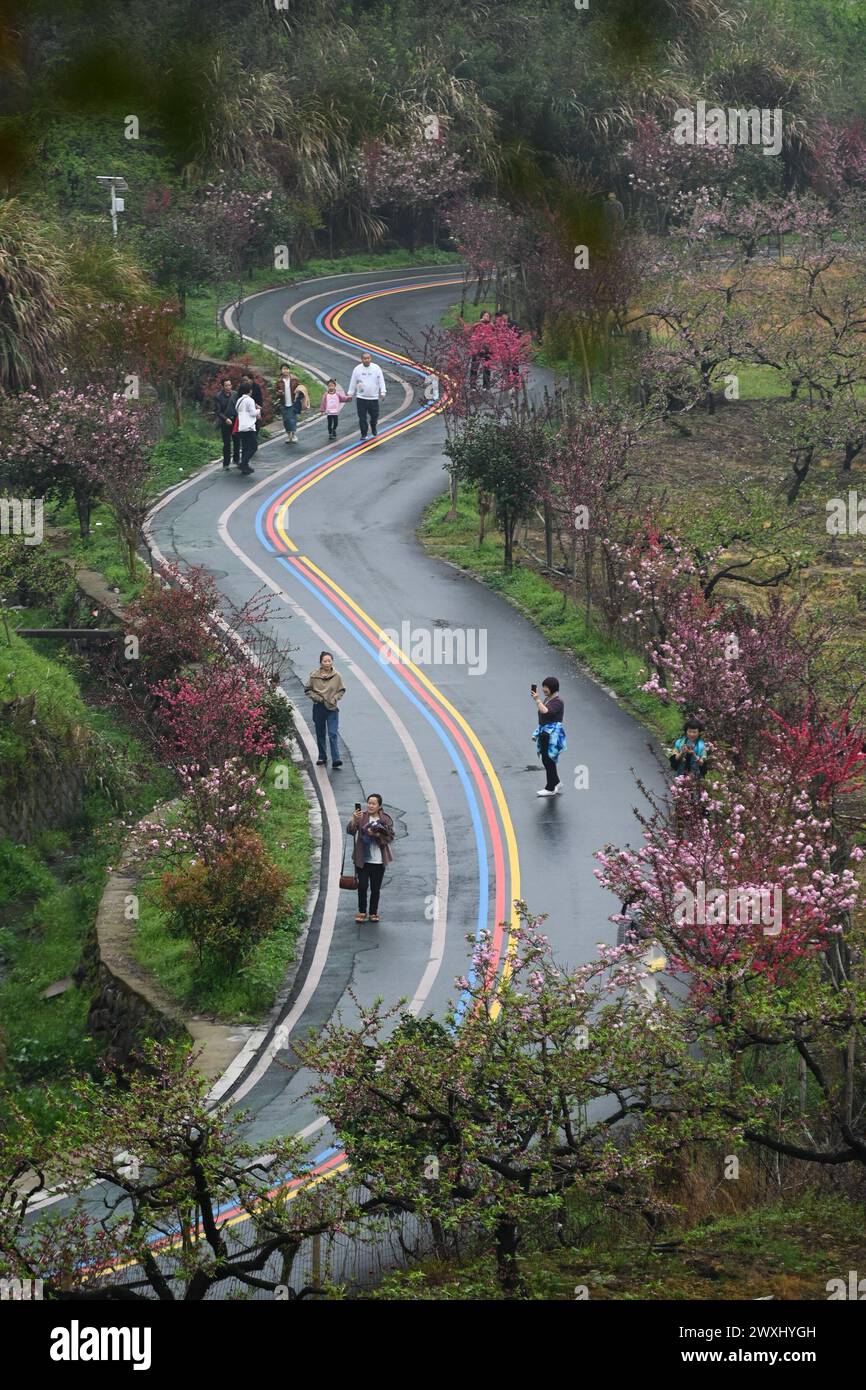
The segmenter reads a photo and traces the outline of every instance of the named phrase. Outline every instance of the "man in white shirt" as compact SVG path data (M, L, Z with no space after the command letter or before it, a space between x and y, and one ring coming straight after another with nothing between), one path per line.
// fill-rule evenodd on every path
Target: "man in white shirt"
M362 354L361 363L355 366L349 383L348 396L356 399L361 437L362 441L367 438L368 428L372 437L376 438L380 404L386 395L385 381L381 368L373 362L370 354L366 352Z

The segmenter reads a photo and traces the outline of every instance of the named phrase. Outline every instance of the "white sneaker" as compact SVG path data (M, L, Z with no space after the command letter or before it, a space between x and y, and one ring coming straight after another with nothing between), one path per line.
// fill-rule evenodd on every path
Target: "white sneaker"
M555 794L562 794L562 784L561 782L556 785L554 789Z
M291 442L298 442L298 437L296 432L292 432L290 438Z
M555 792L544 788L537 791L537 796L542 797L550 797L555 795Z

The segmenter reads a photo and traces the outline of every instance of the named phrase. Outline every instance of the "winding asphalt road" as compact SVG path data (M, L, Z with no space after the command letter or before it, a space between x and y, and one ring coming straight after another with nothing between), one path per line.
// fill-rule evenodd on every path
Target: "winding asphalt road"
M335 1014L354 1018L348 987L363 1001L407 999L414 1011L441 1013L467 967L468 937L487 926L505 962L514 899L547 916L546 930L563 962L580 963L616 934L607 916L616 906L595 882L593 852L607 842L635 840L633 768L651 782L658 776L643 729L609 695L545 642L529 622L487 588L426 554L414 532L424 507L444 489L443 426L437 413L416 404L418 376L406 359L401 330L416 339L460 294L454 271L440 268L331 277L257 295L243 304L244 333L345 387L362 345L369 346L389 380L378 439L360 449L354 403L344 407L337 444L329 444L323 418L308 417L294 446L281 435L259 448L252 480L216 465L167 496L150 520L150 538L163 557L209 568L225 596L238 606L264 585L274 593L280 640L294 646L280 683L308 718L303 685L323 646L332 650L348 689L341 704L342 770L318 769L310 729L300 730L324 815L323 880L297 985L271 1031L217 1090L251 1112L250 1139L259 1143L288 1130L316 1133L321 1124L308 1101L298 1100L308 1080L295 1064L291 1043ZM384 881L380 925L356 925L354 895L336 889L346 819L370 791L380 791L397 827L395 859ZM536 721L528 687L551 673L560 676L569 745L559 764L565 791L557 798L536 798L544 777L530 735ZM464 663L430 663L423 644L444 628L463 633L468 644ZM389 645L383 631L401 635L402 657L382 658ZM575 766L588 768L588 787L575 787Z

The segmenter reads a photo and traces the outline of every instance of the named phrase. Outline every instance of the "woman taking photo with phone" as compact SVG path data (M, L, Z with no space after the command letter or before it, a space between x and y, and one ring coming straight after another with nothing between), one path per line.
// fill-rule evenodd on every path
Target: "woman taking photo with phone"
M392 862L393 856L390 846L395 836L392 818L382 809L382 797L376 792L368 796L365 811L358 802L347 826L347 833L354 836L353 862L357 870L358 888L358 911L355 920L360 923L367 921L378 923L380 919L378 913L380 891L386 865ZM367 907L369 887L369 919Z
M540 697L536 685L531 686L531 696L537 707L539 723L532 736L536 741L536 746L546 772L546 787L537 791L539 797L551 797L562 790L556 764L559 754L567 748L565 732L562 721L564 716L564 702L559 696L559 682L557 677L547 677L542 684L542 692Z

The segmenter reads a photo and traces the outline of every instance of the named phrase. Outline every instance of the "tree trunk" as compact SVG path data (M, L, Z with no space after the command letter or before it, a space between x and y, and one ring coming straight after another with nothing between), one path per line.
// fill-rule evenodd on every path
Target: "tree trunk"
M458 479L456 473L452 472L450 476L449 488L450 504L445 520L450 521L456 520L457 516L458 488Z
M442 1222L437 1218L431 1218L431 1231L436 1257L441 1260L447 1260L449 1256L449 1252L447 1236L445 1228Z
M491 508L491 499L489 494L479 489L478 496L479 520L479 537L478 541L479 549L483 546L485 535L487 517Z
M78 489L73 492L81 539L88 539L90 531L90 519L92 508L92 499L87 489Z
M545 501L544 506L545 561L546 568L550 571L553 567L553 531L552 510L549 502Z
M579 324L577 330L578 338L581 354L585 394L585 398L590 405L592 404L592 385L585 340L582 328Z
M502 1220L497 1225L495 1232L497 1268L500 1286L508 1300L519 1296L521 1282L517 1260L517 1251L518 1241L516 1224L507 1220Z
M786 498L788 505L793 505L808 474L814 454L814 449L809 448L805 453L805 460L799 467L794 462L793 467L795 478L788 491Z

